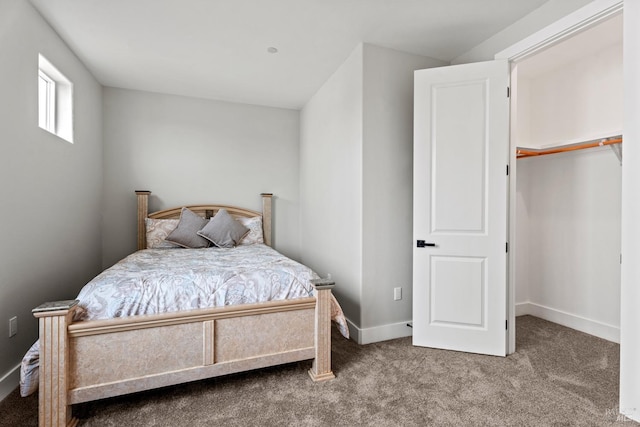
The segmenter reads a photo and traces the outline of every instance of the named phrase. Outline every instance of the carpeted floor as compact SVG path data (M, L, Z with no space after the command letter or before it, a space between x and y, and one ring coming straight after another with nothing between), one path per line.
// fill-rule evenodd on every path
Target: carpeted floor
M74 409L81 418L80 426L276 426L420 426L433 425L456 426L567 426L639 425L618 417L619 345L530 316L517 318L517 352L504 358L412 347L410 337L362 346L334 334L333 364L337 379L323 383L313 383L306 374L311 362L303 362L80 405ZM21 399L16 391L0 403L0 426L37 426L37 396Z

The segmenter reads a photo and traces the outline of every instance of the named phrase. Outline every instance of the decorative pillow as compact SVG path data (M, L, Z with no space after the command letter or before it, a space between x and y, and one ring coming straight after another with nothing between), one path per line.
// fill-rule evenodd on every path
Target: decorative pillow
M249 229L249 234L248 232L243 239L239 243L239 245L249 245L259 243L263 245L264 241L262 223L262 216L257 216L249 218L245 217L240 217L236 220Z
M164 239L177 227L179 220L177 219L157 219L145 218L146 234L146 247L150 249L169 248L176 248L180 246L169 242Z
M209 246L209 241L206 239L198 235L198 231L202 229L208 222L208 220L198 215L187 208L182 207L181 214L179 222L175 230L174 230L166 237L166 241L179 245L186 248L205 248Z
M220 209L216 214L197 234L210 241L218 247L227 248L231 248L237 245L240 240L250 231L244 226L233 218L225 209Z

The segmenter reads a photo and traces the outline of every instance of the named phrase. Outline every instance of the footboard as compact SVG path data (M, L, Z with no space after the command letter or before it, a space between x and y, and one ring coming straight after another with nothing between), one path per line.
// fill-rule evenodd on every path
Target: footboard
M233 373L302 360L314 359L310 374L315 381L333 378L331 366L330 313L330 295L333 282L315 281L316 296L310 298L215 308L176 313L132 317L98 321L71 322L77 301L65 301L41 306L34 310L34 315L40 319L40 426L75 426L77 421L71 414L71 405L78 403Z

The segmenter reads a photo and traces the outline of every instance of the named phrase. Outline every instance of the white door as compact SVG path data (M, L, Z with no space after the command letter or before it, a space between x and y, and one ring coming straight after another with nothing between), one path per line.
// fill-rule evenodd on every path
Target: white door
M506 356L507 282L507 239L509 132L508 61L493 61L415 71L414 146L413 345L502 356Z

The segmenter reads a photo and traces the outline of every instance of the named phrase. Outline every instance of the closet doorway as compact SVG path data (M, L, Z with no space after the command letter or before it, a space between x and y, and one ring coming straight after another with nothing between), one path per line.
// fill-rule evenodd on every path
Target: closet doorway
M570 37L519 58L497 55L511 59L511 139L510 238L511 246L509 280L510 318L528 314L619 343L620 291L621 183L623 98L622 13L620 5L582 28ZM509 340L509 353L515 351L515 328L511 328Z

